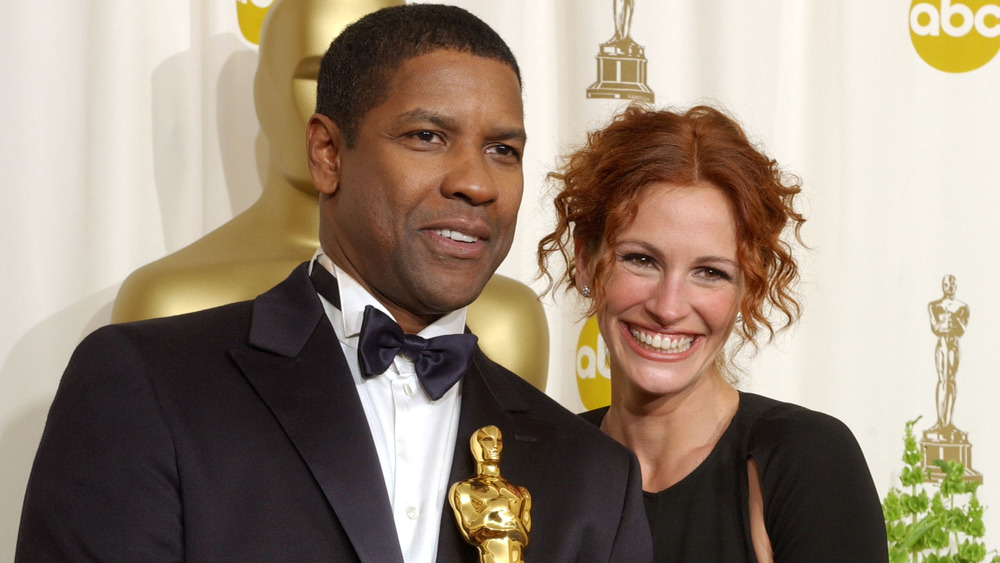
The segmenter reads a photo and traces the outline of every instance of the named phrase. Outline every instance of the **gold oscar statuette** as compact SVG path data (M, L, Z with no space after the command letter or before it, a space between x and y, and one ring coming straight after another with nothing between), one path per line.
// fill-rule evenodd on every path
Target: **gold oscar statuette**
M480 563L512 563L524 561L522 552L529 542L531 498L527 489L509 482L500 475L499 465L502 448L502 434L497 426L490 425L481 428L473 434L470 440L470 449L476 461L476 475L466 480L454 483L449 490L448 498L461 533L467 542L477 547Z

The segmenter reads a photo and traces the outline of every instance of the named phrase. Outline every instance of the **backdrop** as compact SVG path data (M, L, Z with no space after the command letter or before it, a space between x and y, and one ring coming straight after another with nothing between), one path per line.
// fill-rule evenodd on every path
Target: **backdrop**
M509 42L523 67L529 145L525 163L526 187L515 245L500 272L541 290L533 260L534 244L552 225L544 174L591 129L602 125L629 96L652 98L657 105L720 104L732 111L779 162L804 180L805 250L801 252L805 313L801 323L747 364L743 388L833 414L849 424L864 449L881 495L898 483L904 423L919 416L918 436L935 421L937 331L950 333L941 351L961 360L940 374L958 381L954 422L966 434L972 467L983 480L988 546L1000 547L1000 393L997 362L990 354L1000 336L1000 154L1000 60L1000 4L978 0L808 2L793 0L619 0L617 29L615 0L513 0L503 3L455 1L486 20ZM188 244L249 206L261 192L256 154L262 149L251 97L257 47L240 32L235 0L19 1L0 2L0 78L0 240L4 247L0 285L0 561L11 557L26 479L49 405L71 351L85 334L107 322L118 286L131 271ZM548 393L574 411L600 398L607 380L601 341L581 321L575 299L561 293L545 300L552 343ZM632 49L603 48L617 31L632 39ZM956 291L942 302L944 276L954 276Z

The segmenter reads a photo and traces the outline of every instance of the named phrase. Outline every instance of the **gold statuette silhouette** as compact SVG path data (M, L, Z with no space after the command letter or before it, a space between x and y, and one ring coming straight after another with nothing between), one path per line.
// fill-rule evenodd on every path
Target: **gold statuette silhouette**
M957 391L957 374L960 356L960 339L964 335L969 319L969 306L956 298L957 282L955 276L947 275L942 280L942 297L928 304L928 312L931 330L937 339L934 355L938 381L935 396L937 419L933 427L924 431L921 443L924 455L923 466L930 470L928 481L939 482L945 475L933 462L938 459L962 462L966 469L964 479L968 481L982 482L982 475L972 468L971 452L972 448L967 433L954 426L953 416Z
M450 488L448 498L460 530L466 541L478 548L480 563L512 563L524 561L522 552L529 542L531 498L529 492L523 487L512 484L500 475L499 465L502 446L502 434L496 426L489 425L479 429L470 439L470 448L476 461L476 475L466 480L455 483Z
M611 39L600 45L597 61L597 79L586 91L587 98L633 99L651 103L655 101L655 93L646 85L647 73L647 60L644 54L644 47L635 42L630 35L632 18L634 10L634 0L612 0L615 32Z

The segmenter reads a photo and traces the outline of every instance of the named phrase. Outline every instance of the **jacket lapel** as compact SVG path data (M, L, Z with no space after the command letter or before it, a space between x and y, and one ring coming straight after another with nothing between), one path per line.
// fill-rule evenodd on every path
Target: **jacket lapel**
M502 369L477 350L473 363L463 379L461 409L453 463L449 484L464 480L474 475L475 465L470 449L470 440L474 432L485 425L494 425L501 429L503 441L500 468L502 476L517 485L527 486L531 494L530 483L537 482L536 475L547 466L547 459L553 431L549 423L534 418L530 402L526 400L518 383L509 379L516 377ZM475 548L466 543L459 532L457 523L447 499L443 510L437 562L479 561Z
M368 561L402 562L389 501L375 448L357 392L339 342L308 277L308 262L298 267L288 279L255 300L250 335L250 347L231 350L231 355L277 420L306 463L323 492L361 560Z

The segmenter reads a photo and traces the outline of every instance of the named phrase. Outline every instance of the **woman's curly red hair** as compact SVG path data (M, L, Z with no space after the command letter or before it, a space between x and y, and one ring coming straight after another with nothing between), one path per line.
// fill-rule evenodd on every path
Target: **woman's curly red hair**
M739 330L744 341L756 345L757 334L765 330L768 341L798 318L801 307L792 290L798 279L798 268L789 245L782 236L789 227L800 244L800 230L805 218L793 208L793 199L801 190L798 177L783 173L776 162L754 146L738 123L720 110L700 105L682 113L633 105L614 118L606 128L589 133L587 143L565 159L563 168L548 175L562 186L554 200L557 217L556 229L538 243L538 261L541 271L551 282L577 288L574 258L576 247L586 256L593 270L592 301L588 314L593 314L603 301L605 280L613 265L616 238L633 220L648 186L657 182L686 186L708 183L722 190L732 205L737 231L737 256L743 275L744 292L740 306L743 322ZM565 274L557 281L548 270L548 260L552 254L560 254L566 265ZM785 318L778 324L770 318L771 311L777 311Z

